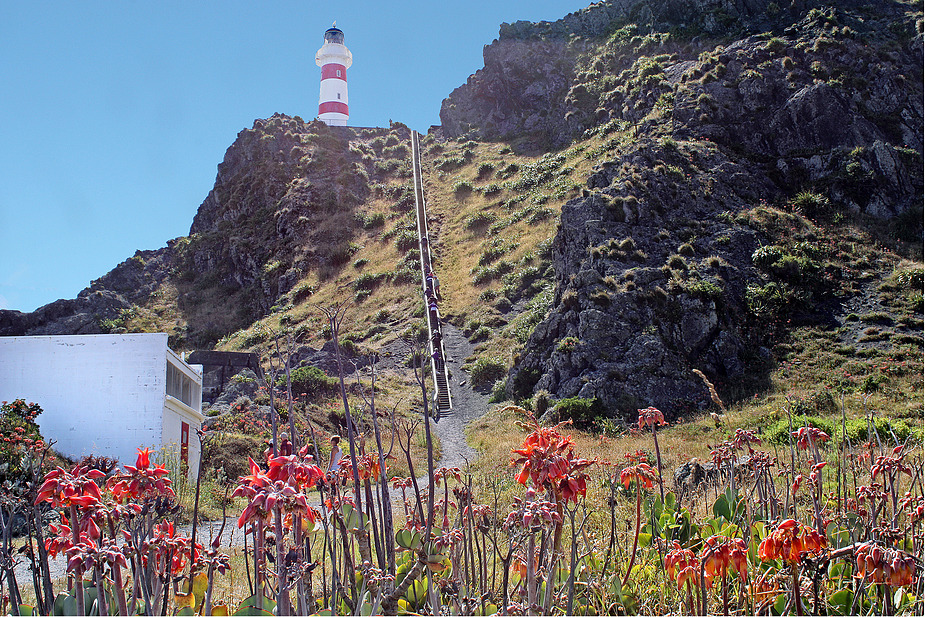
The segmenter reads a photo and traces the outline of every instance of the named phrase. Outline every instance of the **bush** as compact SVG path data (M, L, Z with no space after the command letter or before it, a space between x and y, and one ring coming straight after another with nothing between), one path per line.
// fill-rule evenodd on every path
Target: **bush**
M684 271L688 269L688 265L685 259L681 255L675 254L670 256L667 262L668 267L673 270Z
M454 183L454 192L457 197L461 197L470 194L474 188L470 182L463 180Z
M465 228L470 231L475 231L483 229L497 220L497 215L492 212L478 212L478 213L468 216L465 221Z
M707 301L712 300L716 301L722 298L723 292L722 288L714 282L705 280L697 280L689 283L685 286L685 291L690 295L699 299Z
M584 430L590 428L595 425L599 416L603 415L603 406L598 398L591 399L578 397L572 397L559 400L555 406L556 414L560 420L571 419L576 427Z
M380 212L367 215L363 217L362 224L363 228L368 230L378 228L384 225L385 219L385 214Z
M25 456L31 452L38 454L44 447L44 442L35 418L43 412L42 408L37 403L27 403L22 399L17 399L11 402L3 401L0 405L0 461L0 480L12 481L15 485L17 477L25 473L28 478L29 467L25 464L29 458Z
M891 420L881 417L873 417L874 428L881 441L890 446L894 445L893 434L901 445L912 432L911 426L900 420ZM845 435L851 445L858 446L870 440L876 440L876 438L870 435L869 424L866 418L858 418L845 422ZM841 426L838 426L838 438L841 439Z
M227 478L233 479L247 475L249 471L248 457L261 461L265 445L263 441L255 436L239 433L212 434L203 444L203 471L214 470L222 470Z
M503 378L494 383L489 399L489 403L499 403L507 400L506 386L506 382Z
M775 443L779 445L787 445L790 443L791 433L790 425L787 418L782 418L764 430L763 433L764 439L770 443ZM807 425L822 430L832 438L836 435L833 422L816 416L798 415L794 415L792 418L793 431L797 431L802 427Z
M808 217L812 217L821 213L828 209L830 205L829 199L823 195L809 191L801 191L794 199L791 206L797 211Z
M476 388L490 385L506 376L507 372L507 367L501 358L497 357L488 357L482 356L477 359L470 369L471 385Z
M325 372L318 368L313 366L306 366L298 368L291 372L292 387L293 395L304 394L310 397L323 396L336 394L339 388L339 379L335 377L329 377ZM285 385L285 374L278 379L278 385Z

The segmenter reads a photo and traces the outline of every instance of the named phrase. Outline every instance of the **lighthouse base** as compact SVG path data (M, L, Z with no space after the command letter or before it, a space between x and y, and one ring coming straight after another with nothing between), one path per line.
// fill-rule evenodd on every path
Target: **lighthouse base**
M319 115L319 119L326 124L330 126L347 126L347 124L349 117L338 113L324 113Z

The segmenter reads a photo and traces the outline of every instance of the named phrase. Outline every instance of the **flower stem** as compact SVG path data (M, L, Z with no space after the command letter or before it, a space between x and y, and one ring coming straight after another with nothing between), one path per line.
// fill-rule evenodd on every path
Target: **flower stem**
M634 540L632 548L630 561L621 584L625 587L628 582L632 568L634 564L637 549L640 530L641 514L641 495L639 483L640 481L638 477L636 480L636 524L634 536Z

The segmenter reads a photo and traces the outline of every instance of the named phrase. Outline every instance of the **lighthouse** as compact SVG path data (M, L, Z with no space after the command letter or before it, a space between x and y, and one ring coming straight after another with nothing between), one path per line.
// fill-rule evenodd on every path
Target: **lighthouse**
M324 33L324 44L316 54L316 64L321 67L321 80L318 117L329 126L346 126L349 117L346 72L352 63L352 54L344 44L344 33L336 27L336 23Z

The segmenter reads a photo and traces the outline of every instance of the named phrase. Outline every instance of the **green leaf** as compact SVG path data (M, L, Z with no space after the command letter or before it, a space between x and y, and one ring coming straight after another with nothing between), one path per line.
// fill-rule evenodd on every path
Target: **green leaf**
M676 496L673 492L670 491L665 494L665 505L666 509L671 510L675 510Z
M30 617L39 614L34 606L23 604L19 605L19 614L24 617L28 616Z
M831 611L832 611L839 615L849 615L854 601L854 593L849 589L845 588L837 591L830 595L828 599Z
M255 594L243 600L239 606L239 609L250 607L252 608L256 608L259 594ZM263 609L269 610L271 613L276 607L276 602L269 598L263 595L262 604ZM239 614L238 612L233 614Z
M235 616L263 616L268 615L272 616L273 613L265 609L259 609L255 607L251 606L243 606L236 610L232 615Z
M732 514L731 509L725 495L720 495L713 504L712 510L715 517L728 520L732 520Z
M411 531L407 529L400 529L396 534L396 543L405 549L413 549L413 541L414 537Z
M776 615L782 615L785 608L788 600L787 595L782 593L777 596L772 606L772 612Z
M76 596L61 591L56 597L53 605L52 614L58 616L70 616L77 615L77 603Z
M648 547L652 542L652 534L648 533L644 533L640 532L639 535L639 545L642 547Z
M181 616L191 616L195 615L195 614L191 608L187 606L185 606L181 608L181 609L177 611L176 615Z

